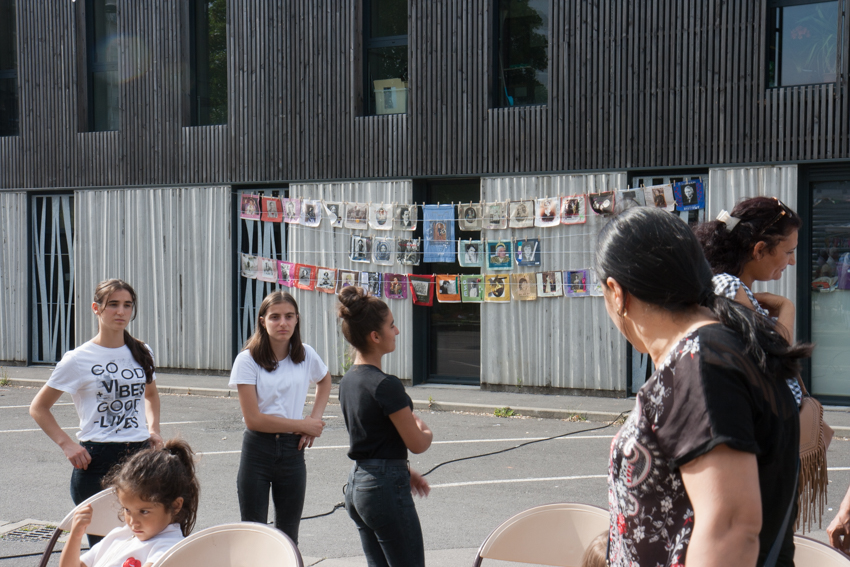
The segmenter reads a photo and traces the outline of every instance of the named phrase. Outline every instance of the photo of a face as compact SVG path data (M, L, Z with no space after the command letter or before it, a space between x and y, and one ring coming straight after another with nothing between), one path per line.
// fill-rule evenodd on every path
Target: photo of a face
M511 252L511 241L506 240L504 241L487 241L488 268L497 270L504 269L512 269Z
M446 241L447 237L447 230L445 222L440 221L432 223L433 236L433 240L442 242Z
M385 297L392 299L406 299L408 285L407 276L403 274L383 274L382 279Z
M479 255L478 246L474 244L470 243L466 245L465 254L466 263L470 265L477 265L479 262Z
M295 268L295 272L297 275L295 282L295 287L304 290L312 290L315 288L316 280L316 267L302 264L297 264Z
M397 229L411 231L416 229L416 210L414 205L404 204L406 205L396 205L395 210L395 228Z
M481 266L482 252L482 243L478 240L459 240L458 245L457 256L458 262L461 267L476 267Z
M540 243L539 239L536 238L532 239L518 239L516 242L516 256L517 264L521 266L536 266L540 265Z
M559 271L556 272L550 271L536 273L537 279L537 293L538 297L554 297L563 296L562 279L562 273Z
M460 275L460 288L461 300L465 303L480 303L483 299L483 276L479 275Z
M534 222L534 200L525 200L521 201L509 201L508 208L509 219L508 224L510 228L525 228L533 226Z
M512 274L512 282L514 290L514 299L521 300L523 301L536 299L536 285L534 279L534 274L530 273L519 273L515 274Z
M484 276L485 288L484 293L486 302L506 303L510 301L510 286L508 282L508 275L489 274Z
M584 195L574 195L561 198L561 224L581 224L586 222L586 203Z
M249 220L258 220L260 217L260 211L259 196L250 194L242 194L240 205L240 217Z
M667 206L667 202L665 197L663 188L657 187L652 189L653 201L655 207L666 208Z
M458 226L461 231L476 231L481 230L481 224L482 208L480 204L470 204L459 204L457 208Z
M334 293L336 288L336 270L325 268L318 268L317 272L316 289L326 293Z
M310 226L317 226L320 220L318 205L315 201L305 201L303 204L303 224Z
M684 185L682 189L683 193L683 204L688 205L697 204L696 191L692 183L687 185Z
M358 235L352 235L351 240L350 259L354 262L369 262L370 260L372 243L371 238Z
M358 285L358 277L359 273L357 272L345 270L340 270L338 280L339 278L339 285L337 290L337 293L346 287Z
M284 214L284 222L292 224L300 224L301 202L300 198L283 198Z
M343 227L342 204L337 202L326 202L324 205L327 210L328 218L332 227L337 228Z
M257 279L268 282L276 282L278 278L278 274L277 261L269 258L260 258L261 271Z
M486 204L486 223L488 229L503 229L507 227L507 221L505 207L505 203L501 202L494 202Z
M360 284L370 295L381 298L381 274L378 272L360 272Z
M421 259L420 248L419 249L420 243L418 239L415 240L401 239L397 241L397 256L398 262L404 265L419 265Z
M581 269L583 270L575 270L564 272L566 295L572 297L589 295L589 281L588 270Z
M278 263L278 283L287 287L291 287L295 284L294 272L295 266L291 263L282 261Z
M558 215L559 209L559 199L551 198L537 199L537 216L534 225L544 227L553 226L559 224L560 220Z
M250 279L256 279L258 275L258 261L256 256L249 255L242 253L241 256L241 276Z
M347 228L356 229L365 228L367 225L368 208L366 204L356 203L346 203L345 208L345 217L344 226Z

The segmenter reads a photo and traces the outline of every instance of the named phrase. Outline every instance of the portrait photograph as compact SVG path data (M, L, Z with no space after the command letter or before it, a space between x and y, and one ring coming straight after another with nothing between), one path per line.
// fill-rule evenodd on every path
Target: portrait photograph
M296 277L296 273L295 264L283 261L278 261L278 283L287 287L292 287L295 285Z
M335 293L336 287L336 270L334 269L319 267L316 273L316 290L331 294Z
M296 271L297 277L295 285L296 288L309 291L315 289L316 279L316 267L302 264L296 264Z
M383 274L382 276L384 296L389 299L407 299L408 287L407 276L404 274Z
M517 265L522 266L539 266L541 256L540 241L537 237L530 239L516 239L515 256Z
M673 192L676 205L676 210L683 211L690 211L705 208L705 202L703 185L700 180L691 180L677 183L673 185Z
M484 276L478 275L459 275L461 299L463 303L479 303L483 301L484 280Z
M278 273L277 260L263 257L258 257L260 268L257 279L267 282L277 282L278 278Z
M534 200L509 201L509 213L508 226L511 228L528 228L534 226L534 211L535 205Z
M583 269L564 272L564 277L565 283L564 285L567 297L580 297L589 296L588 277L587 271Z
M479 240L458 240L458 259L460 267L480 267L482 264L481 259L483 255L481 254L482 246L482 242Z
M441 303L457 303L461 302L461 298L458 283L458 275L436 275L436 293L437 301Z
M572 224L582 224L586 222L586 195L573 195L571 196L566 196L561 199L561 224L569 225Z
M343 207L341 202L323 202L324 207L323 207L329 223L332 228L343 228Z
M282 222L282 204L280 198L268 197L262 197L261 203L262 205L262 209L261 220L265 222Z
M434 275L418 275L410 274L408 278L411 290L412 297L414 305L429 306L433 305Z
M284 218L284 222L292 224L300 224L301 208L301 202L300 198L283 198Z
M316 227L320 225L322 217L322 206L321 201L317 200L302 200L301 220L301 224L310 227Z
M484 207L483 228L494 230L498 230L507 228L507 219L506 202L487 202Z
M374 237L372 245L372 262L381 265L392 265L394 262L394 252L395 240L391 237Z
M360 272L360 286L371 295L378 298L382 297L381 282L381 273L377 272Z
M420 239L400 239L396 241L397 249L397 259L399 263L403 265L414 266L419 265L421 261Z
M544 272L540 272L536 274L537 292L538 297L559 297L563 296L562 277L562 272L558 271L548 271Z
M537 297L536 288L537 290L535 275L534 273L517 273L515 274L511 274L511 280L513 291L513 299L523 301L535 300Z
M369 205L369 215L368 220L370 228L377 230L393 230L393 206L388 204L380 203L373 203Z
M350 242L350 252L349 257L352 262L365 263L369 263L371 260L372 248L372 238L360 235L352 235Z
M336 293L339 293L343 288L351 286L359 286L359 272L347 270L338 270L337 278L338 282Z
M395 204L394 228L398 230L414 231L416 229L417 217L417 212L416 205L404 204Z
M484 302L509 303L511 298L511 292L508 274L488 274L484 276L485 287L484 292Z
M242 194L240 204L240 218L250 220L260 220L261 216L260 201L259 195L253 194Z
M493 270L508 270L512 268L512 259L511 254L512 242L509 240L501 240L495 241L487 240L487 268Z
M368 226L367 222L368 210L368 205L361 203L345 203L345 215L344 224L345 228L354 229L364 229Z
M548 227L560 225L559 207L560 209L560 198L548 198L537 199L536 206L537 210L534 224L538 227Z
M250 279L256 279L258 276L259 265L257 256L241 253L240 257L241 271L242 277Z
M670 211L674 210L676 205L673 194L673 188L671 184L665 184L646 187L643 187L645 203L649 206L660 208Z
M455 221L455 207L451 205L424 205L422 213L424 245L422 261L429 263L433 262L454 263L456 250L454 233Z
M588 195L591 210L598 215L608 215L613 214L615 203L615 194L612 190Z
M470 203L468 204L458 204L457 208L458 226L460 231L480 231L482 227L482 205Z

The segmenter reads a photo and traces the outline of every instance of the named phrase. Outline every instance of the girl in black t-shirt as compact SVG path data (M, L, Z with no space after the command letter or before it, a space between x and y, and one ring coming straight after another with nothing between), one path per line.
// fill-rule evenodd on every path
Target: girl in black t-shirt
M408 467L407 452L421 453L428 449L432 440L432 433L422 420L412 412L413 405L398 377L383 373L381 365L383 355L395 351L395 339L399 332L394 323L392 313L384 302L367 294L361 287L345 287L339 294L339 312L344 336L356 352L354 363L342 379L339 390L339 398L350 441L349 458L355 461L349 476L345 498L347 511L357 526L365 554L370 565L394 567L424 567L424 548L421 528L411 493L426 497L430 490L428 483L420 474Z

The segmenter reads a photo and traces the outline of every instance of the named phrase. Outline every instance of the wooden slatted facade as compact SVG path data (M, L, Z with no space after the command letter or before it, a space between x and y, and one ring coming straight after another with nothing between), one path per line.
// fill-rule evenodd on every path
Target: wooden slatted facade
M848 89L850 18L844 17L836 83L777 89L766 88L767 0L588 0L551 3L549 57L549 105L523 108L492 108L494 3L490 0L411 0L409 4L409 109L406 115L362 116L363 98L359 0L228 0L229 120L224 126L186 127L184 92L186 17L179 1L118 2L118 26L120 37L120 130L87 133L80 128L77 1L17 1L20 110L20 136L0 138L0 188L32 188L224 183L522 173L813 161L850 158L850 93Z

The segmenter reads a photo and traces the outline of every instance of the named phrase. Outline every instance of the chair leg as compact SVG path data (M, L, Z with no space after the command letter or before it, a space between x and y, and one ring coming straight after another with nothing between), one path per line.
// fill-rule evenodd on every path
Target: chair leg
M57 528L49 541L40 561L39 567L46 567L49 561L55 546L63 531L61 528Z

